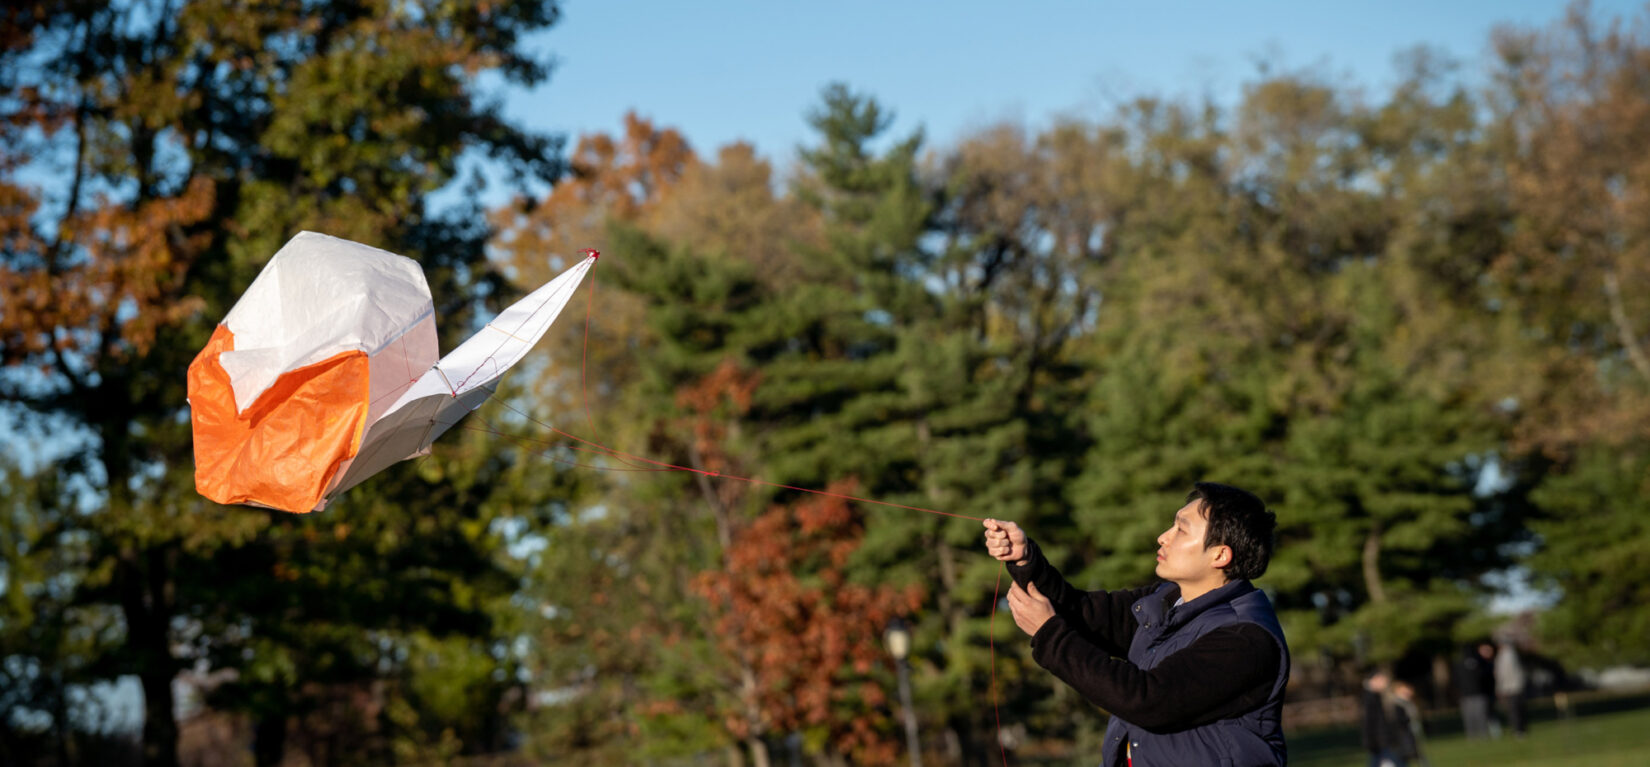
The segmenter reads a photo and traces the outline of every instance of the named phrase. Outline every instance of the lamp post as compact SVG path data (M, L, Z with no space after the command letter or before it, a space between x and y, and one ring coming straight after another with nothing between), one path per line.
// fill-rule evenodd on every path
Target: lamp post
M902 708L909 756L912 767L918 767L922 765L917 725L912 704L907 660L911 647L911 634L907 625L901 618L896 618L888 625L885 636L887 647L896 664L900 700Z

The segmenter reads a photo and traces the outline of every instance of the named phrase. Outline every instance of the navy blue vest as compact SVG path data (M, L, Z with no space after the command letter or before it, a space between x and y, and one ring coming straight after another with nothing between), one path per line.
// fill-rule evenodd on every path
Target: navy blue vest
M1244 715L1176 732L1162 733L1148 731L1112 715L1105 736L1103 767L1125 766L1125 744L1131 749L1134 767L1159 767L1197 765L1225 767L1254 767L1286 764L1286 749L1281 727L1283 697L1290 670L1290 659L1282 630L1269 599L1246 580L1233 581L1176 608L1170 609L1179 586L1166 582L1131 606L1139 623L1128 652L1128 660L1141 669L1148 669L1215 628L1241 623L1255 623L1276 638L1281 658L1278 674L1266 703ZM1210 674L1224 673L1221 669L1209 669Z

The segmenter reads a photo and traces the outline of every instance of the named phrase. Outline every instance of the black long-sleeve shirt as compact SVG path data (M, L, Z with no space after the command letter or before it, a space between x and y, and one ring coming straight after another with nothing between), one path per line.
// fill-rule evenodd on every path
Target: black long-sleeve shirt
M1125 658L1139 624L1130 606L1156 588L1087 592L1074 587L1064 579L1029 539L1024 567L1009 563L1008 571L1020 586L1032 583L1052 602L1056 613L1032 638L1033 658L1092 703L1140 727L1157 732L1176 731L1242 715L1262 705L1270 695L1281 662L1277 641L1262 627L1247 622L1214 629L1146 671ZM1180 596L1177 588L1165 591L1164 598L1172 602Z

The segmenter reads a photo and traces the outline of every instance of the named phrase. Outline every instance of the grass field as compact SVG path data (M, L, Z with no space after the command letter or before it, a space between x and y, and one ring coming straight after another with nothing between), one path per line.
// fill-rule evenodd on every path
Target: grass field
M1579 702L1571 717L1561 717L1549 707L1532 707L1532 721L1527 736L1519 740L1508 736L1493 741L1469 741L1461 734L1459 722L1440 718L1426 748L1431 767L1568 767L1575 764L1590 767L1643 767L1650 764L1650 695ZM1290 766L1295 767L1362 767L1368 760L1360 746L1356 729L1301 734L1290 738Z

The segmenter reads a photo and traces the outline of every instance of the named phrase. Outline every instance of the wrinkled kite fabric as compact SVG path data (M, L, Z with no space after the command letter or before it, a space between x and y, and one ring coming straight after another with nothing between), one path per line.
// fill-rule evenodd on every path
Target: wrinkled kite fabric
M188 382L198 493L218 503L258 505L293 512L320 510L334 497L394 463L428 452L431 443L492 393L500 377L544 335L596 258L588 257L501 313L489 325L444 358L439 358L432 297L420 267L410 258L324 234L302 232L280 249L234 306L188 368Z

